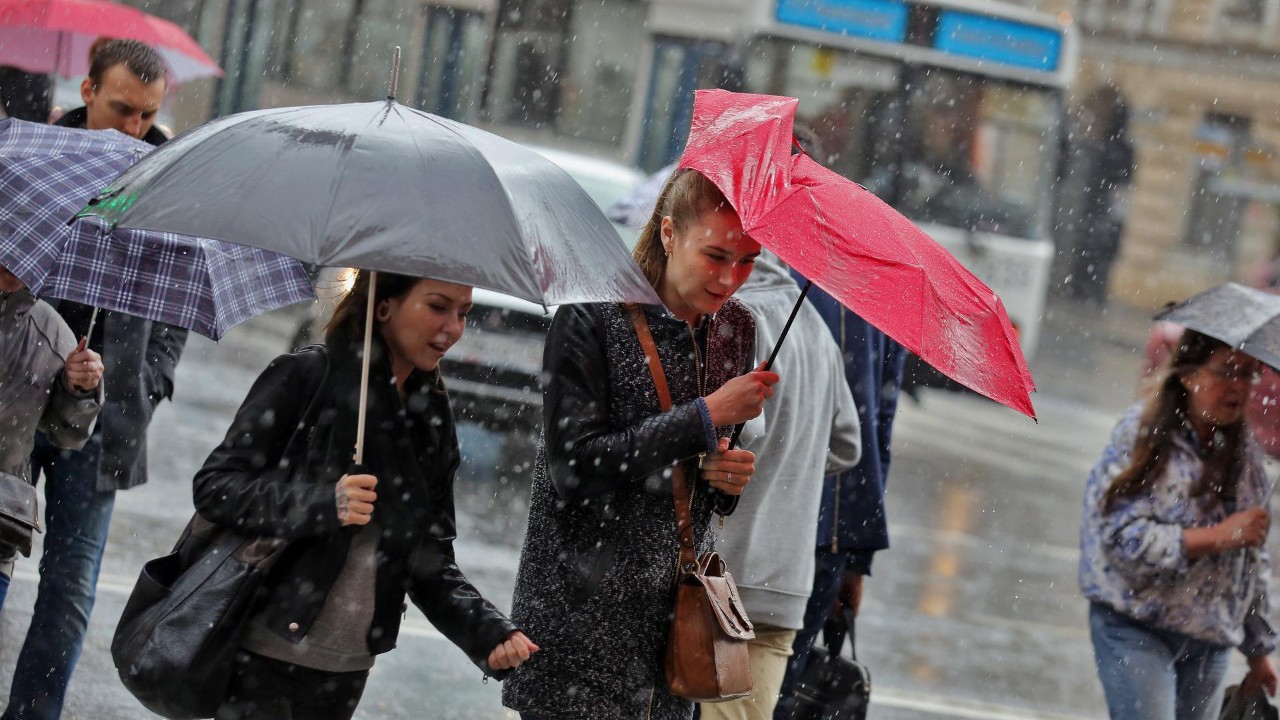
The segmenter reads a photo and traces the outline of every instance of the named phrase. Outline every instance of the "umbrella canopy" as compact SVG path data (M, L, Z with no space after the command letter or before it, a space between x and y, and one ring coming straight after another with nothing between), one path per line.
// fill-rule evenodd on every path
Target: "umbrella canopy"
M102 0L0 0L0 64L13 66L32 73L55 73L65 78L84 76L89 68L89 48L98 37L138 40L154 48L166 63L172 82L179 83L206 77L221 77L223 71L180 26L128 6Z
M602 213L572 177L537 153L483 131L389 101L261 110L216 119L173 140L129 170L85 210L120 226L216 238L277 251L310 263L392 272L487 288L545 305L605 300L656 303L658 298Z
M697 90L689 142L677 166L695 169L707 176L725 195L740 216L745 232L859 315L949 377L983 395L1035 418L1029 395L1035 387L1005 309L997 295L919 228L864 188L816 163L805 154L793 154L793 121L798 102L795 98Z
M1280 306L1280 296L1235 283L1223 283L1174 305L1157 314L1154 319L1175 323L1222 341L1274 368L1280 369Z
M38 294L138 316L186 328L218 341L230 328L247 319L286 306L316 298L303 266L292 258L264 250L207 239L130 230L110 231L103 221L78 222L51 240L50 245L58 243L57 262L37 284L27 284Z
M34 246L59 233L62 227L88 200L122 172L153 149L150 145L113 130L92 131L58 127L12 119L0 120L0 210L0 243L14 250L0 256L0 262L31 287L55 260L32 252Z
M153 147L114 131L91 131L43 125L16 120L0 120L0 263L38 294L132 314L194 330L216 340L232 326L252 316L315 297L302 266L296 260L267 251L204 239L126 231L108 232L104 222L82 221L68 227L67 220L96 192Z

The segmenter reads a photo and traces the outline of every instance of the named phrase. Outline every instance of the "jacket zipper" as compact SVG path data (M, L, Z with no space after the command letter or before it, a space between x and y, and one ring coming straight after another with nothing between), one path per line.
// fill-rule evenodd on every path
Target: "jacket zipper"
M841 495L840 491L841 481L841 473L836 473L834 485L834 496L832 520L831 553L839 553L838 535L840 504ZM847 360L846 308L841 303L839 307L840 327L840 346L842 361L842 366Z

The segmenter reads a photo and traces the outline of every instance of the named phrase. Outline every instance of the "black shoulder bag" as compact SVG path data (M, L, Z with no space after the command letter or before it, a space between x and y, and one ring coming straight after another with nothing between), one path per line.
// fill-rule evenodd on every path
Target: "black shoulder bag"
M288 544L281 538L248 536L210 522L196 513L169 555L146 562L124 609L111 644L112 657L124 685L150 711L173 720L211 718L225 699L241 638L254 609L254 601L268 573ZM328 385L330 363L326 351L320 347L326 363L322 377L297 429L291 437L282 456L297 454L316 422L318 402Z

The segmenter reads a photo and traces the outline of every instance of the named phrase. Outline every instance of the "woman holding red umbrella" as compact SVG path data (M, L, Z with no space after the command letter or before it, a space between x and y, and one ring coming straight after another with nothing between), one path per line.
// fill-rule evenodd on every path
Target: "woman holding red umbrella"
M758 416L778 376L768 371L749 372L754 358L754 322L745 307L731 297L747 278L761 246L743 233L738 216L711 181L695 171L680 171L667 184L633 254L664 305L634 306L603 304L561 306L549 332L544 360L544 435L536 461L528 526L513 601L513 617L543 648L506 681L502 701L528 719L690 718L694 704L667 692L662 661L679 552L673 512L673 464L680 463L690 486L694 536L699 552L711 548L711 515L729 513L754 472L754 454L727 448L732 427ZM671 409L663 411L638 333L641 326L649 329L671 394Z

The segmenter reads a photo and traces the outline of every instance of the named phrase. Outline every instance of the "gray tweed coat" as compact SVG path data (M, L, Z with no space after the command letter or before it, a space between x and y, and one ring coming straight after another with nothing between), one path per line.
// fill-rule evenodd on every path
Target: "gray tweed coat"
M712 512L730 513L735 500L713 490L698 477L697 457L709 449L706 431L694 400L751 368L754 351L754 321L743 305L732 299L704 326L706 358L701 364L689 326L658 305L644 307L672 395L673 409L661 413L655 387L629 316L617 304L569 305L559 309L548 335L545 354L544 431L535 466L529 521L515 588L512 619L543 649L509 676L502 689L504 706L558 719L600 720L644 718L684 720L692 716L693 704L668 694L664 678L663 654L672 601L678 553L670 478L663 468L679 460L693 486L694 530L699 553L715 544L709 529ZM705 364L705 385L700 392L696 368ZM732 433L729 427L716 429L721 437Z

